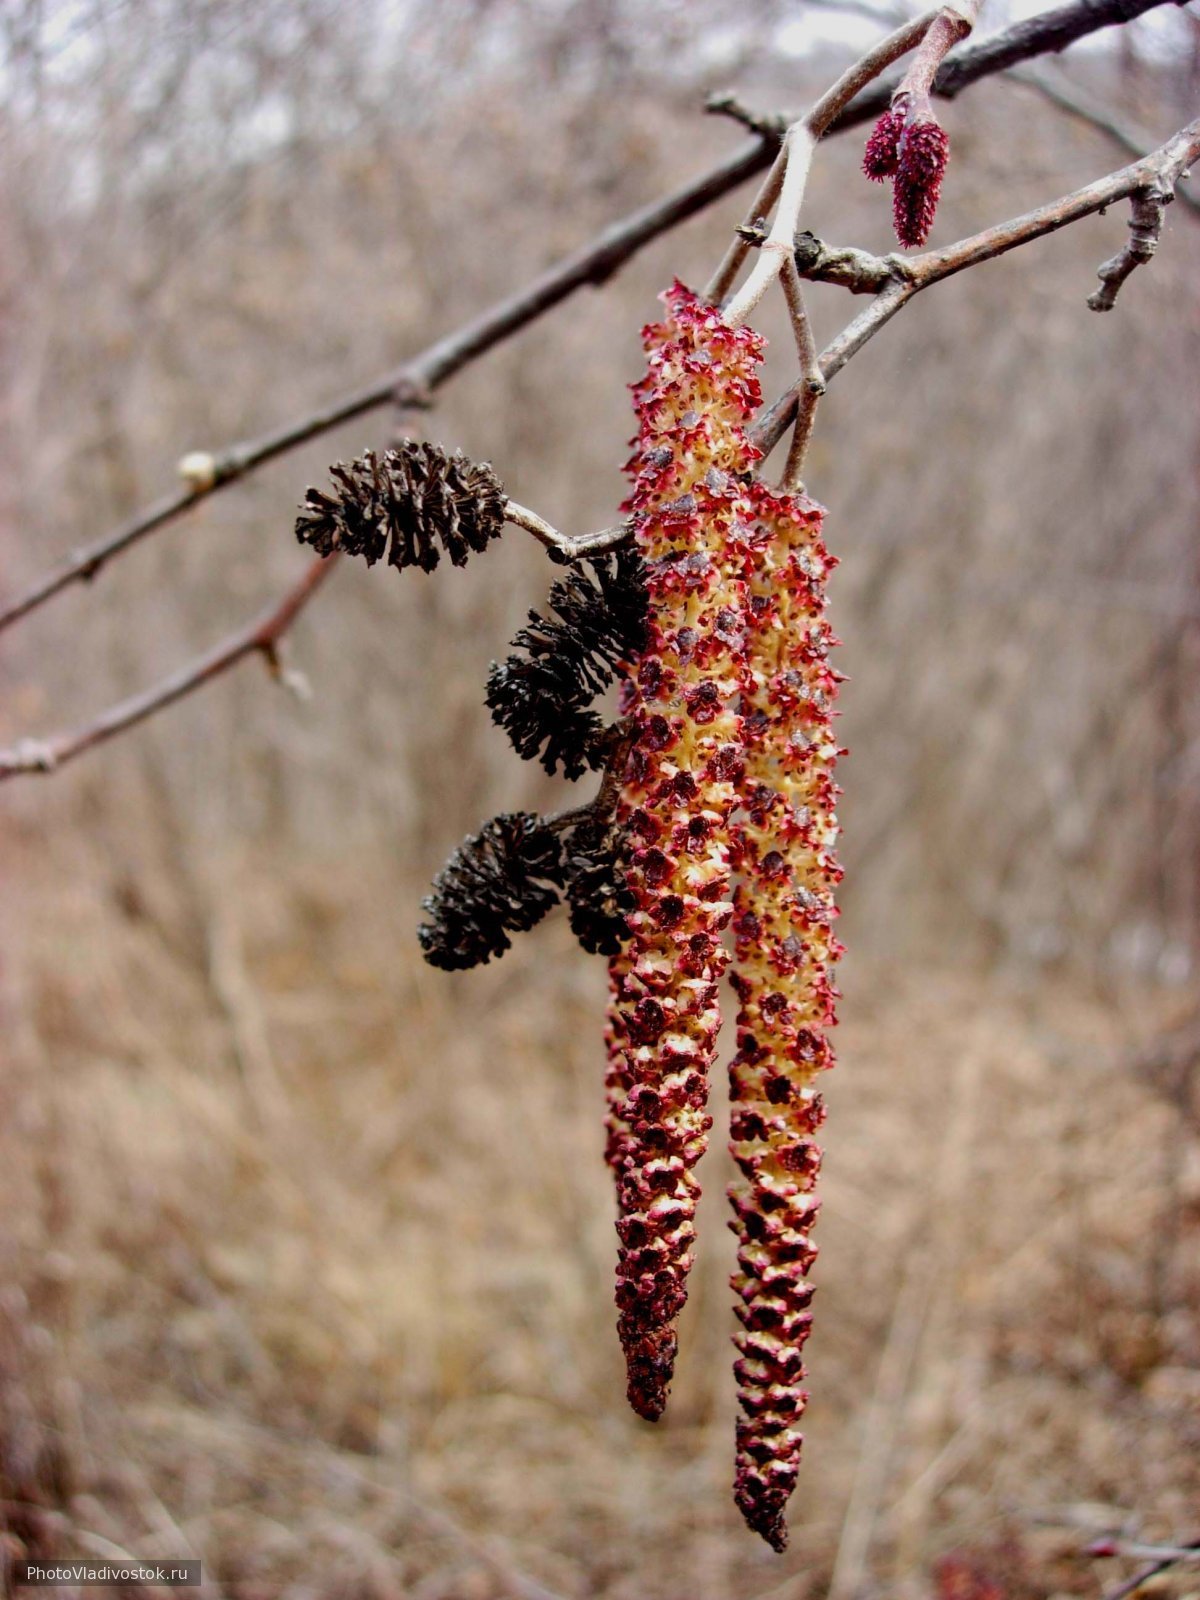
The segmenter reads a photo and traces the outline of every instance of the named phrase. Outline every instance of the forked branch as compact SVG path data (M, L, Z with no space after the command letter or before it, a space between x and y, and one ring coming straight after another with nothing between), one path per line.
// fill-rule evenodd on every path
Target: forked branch
M1155 250L1165 207L1189 164L1200 155L1200 121L1194 122L1158 150L1116 173L1044 207L946 248L907 259L827 246L811 235L793 236L815 140L835 125L848 127L873 115L879 96L857 93L890 60L922 41L905 83L949 83L946 92L1113 21L1127 20L1164 0L1077 0L968 51L955 51L939 72L937 64L967 23L955 8L942 8L897 31L854 65L787 135L786 147L755 203L779 198L775 224L767 235L752 227L739 230L738 261L756 243L763 253L741 296L728 310L731 317L777 275L784 283L800 358L801 378L756 424L752 441L769 452L791 422L798 424L784 477L787 488L798 484L817 401L829 379L915 294L940 280L1129 197L1135 210L1128 246L1101 269L1102 287L1089 302L1097 311L1110 308L1124 279ZM767 162L774 129L763 122L757 143L664 200L633 214L519 293L433 345L385 380L251 444L239 445L217 456L193 454L179 464L186 486L63 564L0 615L0 629L34 610L72 583L89 579L115 557L207 496L296 445L389 400L426 405L435 387L586 283L600 283L647 242L701 209ZM251 654L261 654L278 671L278 643L328 574L336 555L317 561L271 610L159 684L74 730L0 751L0 778L52 771L196 690ZM817 358L801 291L802 278L829 281L875 298ZM504 519L531 532L561 562L614 550L631 536L628 521L579 538L562 534L536 513L508 499Z
M260 655L277 676L282 676L279 648L284 637L340 559L335 555L317 559L271 608L207 652L146 691L116 705L75 729L43 739L27 739L0 753L0 780L23 774L55 772L76 757L123 732L207 684L249 656Z
M802 241L798 269L802 275L842 282L859 290L875 289L875 298L821 353L819 370L827 383L914 295L940 281L1105 209L1125 198L1151 193L1163 197L1152 215L1148 204L1139 231L1161 221L1161 210L1192 163L1200 158L1200 117L1149 155L1053 202L943 248L908 257L875 258L862 251L829 249L818 240ZM760 417L753 430L754 443L768 453L796 418L806 381L804 377ZM1123 252L1099 270L1106 284L1088 302L1094 310L1108 309L1117 289L1134 268L1153 253L1153 245L1135 236Z
M343 424L398 399L408 407L428 404L432 395L455 374L585 286L601 284L646 245L704 209L771 164L779 147L780 129L768 121L758 128L754 140L681 188L614 223L527 286L378 379L258 438L210 452L194 452L180 463L185 487L161 498L106 535L77 550L0 610L0 631L27 616L66 589L96 577L109 562L182 517L210 495L230 486L266 463ZM1072 43L1104 27L1127 22L1173 0L1072 0L1012 26L986 39L954 49L936 76L933 93L951 98L976 81ZM874 119L888 103L896 84L882 81L833 113L823 132L840 132ZM746 256L742 250L723 289L715 278L717 296L723 297Z

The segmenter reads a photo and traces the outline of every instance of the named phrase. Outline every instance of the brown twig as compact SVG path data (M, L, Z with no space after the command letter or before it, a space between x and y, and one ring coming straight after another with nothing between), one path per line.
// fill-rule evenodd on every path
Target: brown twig
M818 403L826 388L803 294L801 280L792 252L783 265L782 280L798 351L801 379L798 389L797 417L780 488L786 493L801 492L804 462L814 426Z
M1161 235L1166 206L1174 199L1174 186L1168 187L1156 182L1131 194L1130 237L1121 251L1100 266L1097 273L1102 285L1087 299L1088 306L1099 313L1114 309L1121 286L1137 267L1149 262L1156 252Z
M549 269L524 290L510 296L383 377L253 441L207 453L203 471L186 457L186 487L157 501L107 535L71 555L0 611L0 630L20 620L69 587L94 578L106 564L158 530L173 523L209 495L232 484L265 463L346 422L400 398L410 407L423 403L454 374L583 287L604 282L645 245L720 198L772 163L778 141L760 136L681 189L609 226L581 249ZM1070 0L1067 4L1009 27L993 37L953 50L935 79L934 93L950 98L978 80L1049 51L1058 51L1103 27L1126 22L1173 0ZM833 118L825 132L840 132L876 118L889 102L894 86L885 80L858 96Z
M777 143L781 142L787 130L788 120L785 115L778 113L755 113L749 108L731 91L713 93L707 98L704 108L707 114L723 116L733 121L761 139L770 139Z
M604 731L602 747L605 755L601 784L592 799L579 806L546 816L543 820L552 831L565 833L585 821L608 822L614 815L624 781L626 766L635 735L633 720L627 717L610 724Z
M1151 1579L1168 1570L1173 1563L1167 1561L1159 1561L1150 1564L1142 1569L1131 1578L1105 1593L1102 1600L1126 1600Z
M556 559L571 562L618 547L630 537L632 526L628 521L583 536L571 536L562 533L535 512L510 499L505 504L505 520L530 533L549 550Z
M302 575L270 609L202 655L143 692L117 704L82 726L43 740L27 739L0 753L0 780L24 774L55 772L70 761L197 690L250 655L261 654L275 672L280 671L279 648L282 639L337 563L337 554L313 561Z
M827 383L865 343L916 294L940 281L1111 206L1121 200L1150 190L1170 195L1185 169L1200 156L1200 123L1197 119L1147 156L1072 193L1021 216L943 248L907 258L892 256L878 262L859 253L833 252L844 271L848 263L865 277L884 265L890 270L874 299L821 353L820 370ZM803 379L762 415L750 433L754 443L768 453L796 417ZM1137 264L1137 260L1120 273L1120 282ZM819 265L825 247L817 240Z

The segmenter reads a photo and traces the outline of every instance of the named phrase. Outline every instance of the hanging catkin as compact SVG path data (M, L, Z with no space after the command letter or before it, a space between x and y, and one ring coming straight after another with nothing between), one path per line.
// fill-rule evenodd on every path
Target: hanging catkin
M745 522L746 474L757 456L742 429L761 398L754 373L762 341L750 329L730 329L718 311L677 284L667 295L667 320L643 330L649 370L634 390L639 429L629 467L635 485L629 502L648 595L648 633L626 696L635 733L620 810L627 829L628 950L617 962L609 1074L610 1155L617 1165L619 1253L616 1296L632 1406L653 1420L663 1411L677 1347L676 1320L684 1303L695 1235L696 1165L706 1146L708 1077L720 1022L718 987L728 959L719 939L731 916L729 822L742 772L739 690L743 642L742 561L735 544Z
M756 518L746 577L746 649L741 683L745 772L741 810L734 828L735 893L733 985L739 998L737 1052L730 1069L731 1149L740 1175L729 1191L738 1243L737 1312L742 1324L735 1367L742 1413L737 1426L735 1498L748 1523L779 1550L787 1543L783 1510L795 1485L802 1440L796 1427L805 1403L803 1349L811 1325L809 1270L816 1254L809 1235L819 1206L814 1191L821 1159L816 1137L824 1115L816 1080L833 1062L826 1032L835 1021L832 967L841 949L834 936L837 834L833 705L839 677L828 661L834 640L825 613L824 579L834 563L821 541L822 510L803 497L775 495L759 483L754 488Z

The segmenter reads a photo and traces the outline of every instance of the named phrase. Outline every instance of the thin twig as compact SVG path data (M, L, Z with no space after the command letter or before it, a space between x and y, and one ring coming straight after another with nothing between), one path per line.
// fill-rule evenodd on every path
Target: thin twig
M629 539L632 533L632 524L628 521L583 536L570 536L562 533L535 512L510 499L505 504L505 520L529 532L558 558L566 562L571 562L618 547Z
M586 285L602 283L648 243L699 212L772 163L778 146L773 139L759 137L677 191L609 226L578 251L552 267L527 288L512 295L381 378L257 439L209 452L203 473L189 460L185 488L163 497L109 534L73 554L0 611L0 630L13 624L71 586L94 578L111 560L260 466L340 425L398 399L410 406L425 402L450 377ZM1103 27L1126 22L1173 0L1072 0L1058 8L1013 25L990 38L953 50L934 83L934 93L950 98L974 82L1049 51L1058 51ZM885 80L857 97L834 118L826 132L840 132L876 118L889 102L894 86ZM723 299L733 278L722 287L710 288L709 299ZM740 253L733 277L746 256Z
M1168 1570L1176 1563L1171 1559L1163 1559L1151 1563L1143 1568L1131 1578L1105 1593L1102 1600L1126 1600L1137 1592L1146 1582Z
M1200 1562L1200 1540L1185 1544L1165 1543L1153 1543L1131 1539L1105 1537L1090 1544L1084 1553L1097 1558L1125 1557L1172 1562Z
M827 383L912 296L938 282L1102 210L1125 198L1153 188L1169 195L1188 166L1200 157L1200 122L1198 118L1146 157L1040 208L943 248L906 258L891 256L878 263L866 256L865 263L888 266L891 274L874 299L821 353L820 370ZM801 381L763 414L750 432L753 442L768 454L795 418L802 385Z
M798 351L801 379L798 389L796 422L781 485L784 494L802 491L802 475L808 445L813 431L818 403L826 388L804 299L801 281L793 253L789 252L783 267L782 280Z
M787 133L782 151L783 173L774 221L766 238L760 246L753 270L741 289L725 309L725 319L732 327L744 322L782 271L785 261L792 259L798 217L806 187L815 141L805 121L801 120L792 124ZM746 240L739 235L739 244L748 248Z
M159 684L112 707L78 728L43 740L27 739L0 753L0 780L24 774L55 772L70 761L197 690L252 654L262 655L274 671L279 669L278 651L281 640L337 563L337 554L317 559L271 608L207 652L162 680Z
M604 730L601 747L605 754L601 784L592 799L579 806L545 816L542 820L553 832L568 832L584 821L609 821L614 815L624 782L626 765L635 737L633 719L626 717L611 724Z
M913 100L927 100L932 92L935 79L951 49L970 33L977 19L981 0L959 0L958 6L946 6L934 20L925 34L893 95L893 101L905 96Z
M1087 304L1095 311L1104 312L1114 309L1121 286L1136 268L1149 262L1156 252L1161 235L1166 205L1174 199L1174 189L1155 183L1135 191L1131 196L1130 237L1123 249L1097 269L1102 286L1088 298Z
M788 125L788 119L780 113L759 114L752 111L732 92L720 92L709 95L705 103L705 113L727 117L761 139L769 139L781 144Z

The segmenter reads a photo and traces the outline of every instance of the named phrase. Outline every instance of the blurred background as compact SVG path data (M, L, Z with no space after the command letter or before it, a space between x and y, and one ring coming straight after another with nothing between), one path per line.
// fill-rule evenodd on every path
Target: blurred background
M415 939L421 895L453 844L499 808L560 806L568 790L518 763L483 708L485 670L553 577L543 552L518 530L461 573L340 569L287 641L313 698L291 696L253 663L59 775L8 783L0 796L0 1494L5 1555L202 1556L210 1595L488 1600L797 1600L879 1594L976 1600L1101 1593L1130 1569L1079 1554L1099 1532L1200 1539L1200 891L1199 216L1175 204L1157 257L1102 318L1085 307L1097 266L1125 240L1124 207L942 284L907 309L838 377L821 409L807 477L842 562L831 593L845 684L843 1025L831 1103L806 1459L784 1558L746 1533L730 1501L733 1413L723 1139L707 1156L701 1242L672 1407L656 1429L628 1413L613 1323L611 1194L601 1160L603 968L552 918L494 967L453 977L423 966ZM8 594L172 485L179 456L260 433L373 378L745 138L701 111L708 92L732 87L762 110L797 107L882 28L861 6L613 0L16 0L0 9L4 355L0 581ZM749 197L735 194L461 374L420 418L379 411L237 484L0 639L0 743L70 725L158 677L264 605L304 564L290 533L296 504L333 462L413 428L496 464L513 496L574 533L608 524L619 499L640 328L673 275L702 287ZM1126 163L1112 138L1008 77L977 85L944 110L954 152L934 244L950 242ZM1197 112L1200 11L1172 6L1051 65L1158 143ZM889 250L888 196L860 178L861 132L821 149L804 220L826 240ZM819 335L830 336L861 304L828 287L812 293ZM789 336L769 305L767 393L789 382ZM1158 1592L1195 1593L1183 1567Z

